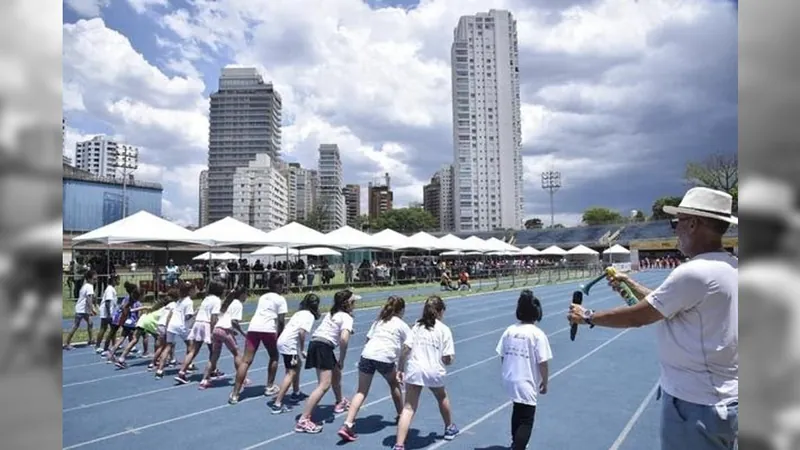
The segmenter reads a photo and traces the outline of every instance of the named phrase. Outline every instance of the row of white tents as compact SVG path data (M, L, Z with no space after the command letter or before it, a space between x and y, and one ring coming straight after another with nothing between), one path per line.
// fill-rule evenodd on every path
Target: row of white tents
M109 246L126 243L144 243L168 248L173 244L193 244L206 247L210 250L214 248L236 248L240 250L261 247L248 255L288 255L289 251L307 255L336 255L340 251L363 250L439 252L443 255L567 256L571 255L596 256L600 253L581 244L568 250L553 246L540 251L532 247L518 248L497 238L481 239L475 236L462 239L451 234L438 238L422 231L409 237L389 229L373 234L368 234L347 226L324 234L294 222L272 231L266 232L229 217L192 231L144 211L140 211L130 216L79 236L72 239L72 245L91 242L101 243ZM603 251L604 255L626 255L631 253L619 244ZM210 252L195 259L234 259L238 256L232 253L219 255Z

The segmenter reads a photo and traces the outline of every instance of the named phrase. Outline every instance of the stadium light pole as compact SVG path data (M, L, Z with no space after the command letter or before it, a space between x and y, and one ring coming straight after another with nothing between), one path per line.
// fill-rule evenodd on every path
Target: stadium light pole
M551 226L552 228L554 225L554 195L556 191L562 187L561 178L561 174L559 171L550 171L546 171L541 174L541 184L543 189L549 192L550 200Z
M138 150L137 148L125 145L117 151L117 157L115 165L116 169L121 170L123 191L122 208L122 217L123 219L127 217L128 202L127 201L127 189L128 177L130 173L138 168Z

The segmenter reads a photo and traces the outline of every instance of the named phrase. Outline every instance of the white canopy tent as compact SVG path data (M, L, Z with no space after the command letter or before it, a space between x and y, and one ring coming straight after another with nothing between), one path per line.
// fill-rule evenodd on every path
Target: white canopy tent
M586 256L599 255L599 252L596 251L583 245L579 245L569 250L564 254L569 255L581 255Z
M379 242L384 249L394 251L410 248L409 237L390 229L386 229L370 236L374 242Z
M219 253L206 252L202 254L194 257L193 260L201 260L206 261L210 260L215 261L224 261L237 260L238 256L234 254L229 252Z
M203 245L210 245L209 241L199 238L185 228L145 211L140 211L132 215L71 239L74 244L86 242L99 242L107 245L136 242L147 243L162 243L166 245L170 243L187 243Z
M315 247L298 250L284 247L265 246L249 254L250 257L265 256L284 256L288 254L295 254L305 256L341 256L341 253L333 249L325 247Z
M439 238L438 241L440 248L451 250L445 253L451 255L463 254L461 253L470 250L468 243L467 245L464 240L452 234L448 234L444 236Z
M327 246L328 239L324 234L296 222L292 222L277 229L268 232L264 242L268 245L293 248L306 247L304 248L312 247Z
M629 255L630 251L621 245L619 244L615 244L615 245L603 251L604 256L605 255Z
M539 255L540 251L530 246L526 246L517 253L517 255L524 256L532 256Z
M539 253L539 255L544 256L564 256L567 252L563 249L555 245L553 245L543 250Z
M375 240L374 237L346 225L338 229L330 232L325 235L329 246L345 250L368 249L386 249L380 242Z
M489 253L496 250L495 248L485 241L481 239L476 236L471 236L463 241L468 245L470 250L473 251L483 253Z
M410 237L406 245L405 249L416 249L429 251L442 250L447 250L440 247L440 245L437 238L425 232L418 232Z
M193 235L201 240L209 242L209 246L214 247L251 247L269 244L267 240L268 233L241 222L231 217L226 217L222 219L194 231Z
M515 254L519 252L518 248L501 240L494 237L492 237L485 241L490 245L498 249L499 253L505 255L511 255Z

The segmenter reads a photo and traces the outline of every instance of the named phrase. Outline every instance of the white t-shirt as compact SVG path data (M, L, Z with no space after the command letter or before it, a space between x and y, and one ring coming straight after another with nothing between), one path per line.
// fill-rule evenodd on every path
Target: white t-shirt
M232 321L242 321L243 305L239 299L234 299L228 307L228 308L224 314L220 314L215 328L219 328L227 330L231 330L233 328Z
M411 349L405 372L405 382L414 385L428 387L443 387L446 374L446 368L441 359L445 356L455 356L454 344L451 330L442 321L436 320L434 327L430 330L417 322L411 330L411 339L407 344Z
M157 323L158 326L167 326L167 319L169 316L169 312L175 310L177 302L173 301L163 307ZM172 314L175 316L175 313Z
M89 283L84 283L79 292L79 296L75 306L75 314L88 314L92 311L92 307L90 297L94 295L95 291L93 285Z
M710 405L732 401L738 397L738 260L724 251L699 255L674 269L663 283L645 299L666 318L657 324L657 341L661 370L661 387L669 394L684 401L704 405Z
M108 285L105 290L101 301L99 317L102 319L111 319L113 314L114 306L117 300L117 294L116 290L114 286ZM109 313L106 313L106 309L108 309Z
M195 323L199 322L210 323L212 315L219 314L222 302L220 298L214 295L206 296L198 308L197 317L196 315Z
M297 355L299 346L299 338L301 330L305 332L308 337L315 321L314 315L310 311L302 310L294 313L276 342L279 353L287 355ZM306 337L306 341L309 339Z
M367 334L368 341L365 345L361 355L364 358L387 363L395 363L398 361L403 344L409 344L411 336L411 329L403 320L395 316L385 322L380 320L373 323Z
M184 298L176 305L171 318L168 324L168 332L175 334L183 335L187 334L189 325L187 322L190 317L194 315L194 308L192 299L188 296Z
M277 333L277 319L280 314L286 314L288 311L287 303L284 297L276 293L269 292L263 295L259 298L256 310L248 326L248 332Z
M547 336L539 327L533 324L516 324L507 328L501 337L495 351L503 358L502 369L502 375L504 386L508 395L513 402L532 406L536 406L539 390L539 386L542 382L539 364L552 359L552 353Z
M331 313L326 313L319 326L314 332L312 338L320 338L330 342L338 347L341 338L341 334L344 330L348 330L352 334L354 330L354 321L351 315L343 311L339 311L331 317Z

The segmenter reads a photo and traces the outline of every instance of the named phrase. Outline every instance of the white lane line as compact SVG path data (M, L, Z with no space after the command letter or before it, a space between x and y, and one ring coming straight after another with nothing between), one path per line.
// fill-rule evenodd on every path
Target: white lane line
M646 397L643 400L632 416L609 449L610 450L618 450L624 442L636 423L644 412L646 408L655 396L661 383L657 381Z
M626 329L603 343L589 352L569 364L553 374L550 379L554 379L581 362L600 350L613 342L626 333L630 331L630 329ZM482 423L501 411L507 408L514 402L508 401L472 422L460 430L462 433L467 431ZM442 440L430 447L428 447L428 450L435 450L450 442Z

